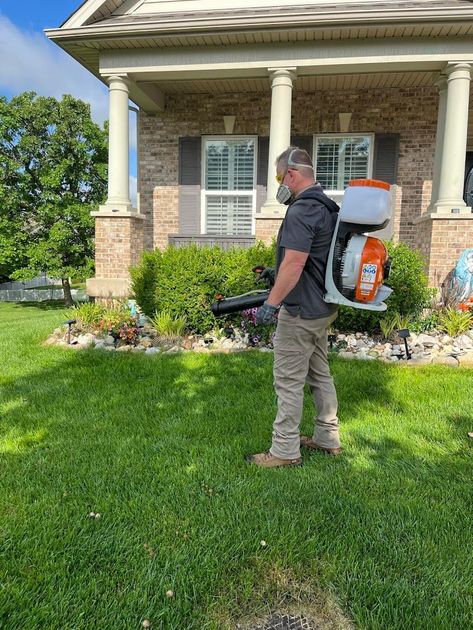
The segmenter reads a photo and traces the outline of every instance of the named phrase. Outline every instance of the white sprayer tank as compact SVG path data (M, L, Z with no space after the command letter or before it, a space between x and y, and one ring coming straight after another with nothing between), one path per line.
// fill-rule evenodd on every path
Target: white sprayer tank
M364 225L382 225L391 218L392 212L392 198L389 184L383 181L366 179L361 179L357 180L352 180L345 191L341 208L339 215L340 221Z

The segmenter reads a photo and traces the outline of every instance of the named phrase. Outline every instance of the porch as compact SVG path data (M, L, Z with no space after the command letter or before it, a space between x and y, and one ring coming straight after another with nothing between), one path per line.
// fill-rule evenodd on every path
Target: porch
M317 178L336 200L352 176L378 177L395 185L395 215L389 236L421 249L432 284L447 274L461 250L472 242L473 215L463 200L465 156L467 148L472 54L469 36L473 30L473 22L463 22L455 34L441 22L427 29L419 25L409 31L399 26L359 27L337 33L334 24L322 31L320 26L284 31L275 27L265 34L210 35L145 39L123 34L121 49L98 34L87 54L78 41L75 50L89 60L110 89L110 172L108 201L97 211L97 274L89 289L99 296L113 280L114 290L127 291L128 266L137 261L141 249L193 242L269 240L276 233L286 209L276 202L275 159L291 142L307 149L314 158ZM138 208L132 208L128 188L128 97L140 106L139 121ZM240 140L247 148L243 176L222 160L218 166L209 162L213 146L235 157Z

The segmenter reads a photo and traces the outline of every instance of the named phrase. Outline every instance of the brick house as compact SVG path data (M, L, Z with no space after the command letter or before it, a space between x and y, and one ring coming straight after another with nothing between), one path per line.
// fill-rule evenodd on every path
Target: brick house
M109 188L107 202L96 211L96 277L88 281L89 294L99 297L122 296L128 292L128 267L138 261L141 250L191 242L249 245L257 239L269 240L276 232L285 211L275 200L274 158L292 142L307 149L313 155L317 178L336 201L352 177L373 177L394 183L395 215L387 236L418 248L424 255L431 285L441 285L463 249L473 246L472 182L465 191L465 178L473 164L473 122L469 103L473 54L473 4L468 0L409 0L398 2L370 0L300 0L232 0L86 0L60 28L47 30L46 35L109 86L110 116ZM138 106L138 208L131 207L129 191L129 98Z

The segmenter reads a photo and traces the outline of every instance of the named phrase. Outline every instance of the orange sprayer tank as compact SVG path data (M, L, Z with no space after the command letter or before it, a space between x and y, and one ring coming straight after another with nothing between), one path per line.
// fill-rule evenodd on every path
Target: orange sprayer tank
M360 263L360 267L355 289L355 299L361 302L370 302L374 300L379 288L383 283L385 266L388 259L388 254L385 246L381 240L373 237L368 237L362 251Z

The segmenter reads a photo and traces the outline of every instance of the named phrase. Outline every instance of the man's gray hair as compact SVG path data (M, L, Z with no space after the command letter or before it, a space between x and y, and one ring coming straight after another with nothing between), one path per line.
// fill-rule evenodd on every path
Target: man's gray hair
M295 146L291 146L282 153L276 158L276 167L281 167L282 170L287 171L288 168L295 168L301 172L304 176L309 177L314 175L313 163L309 153L305 150Z

